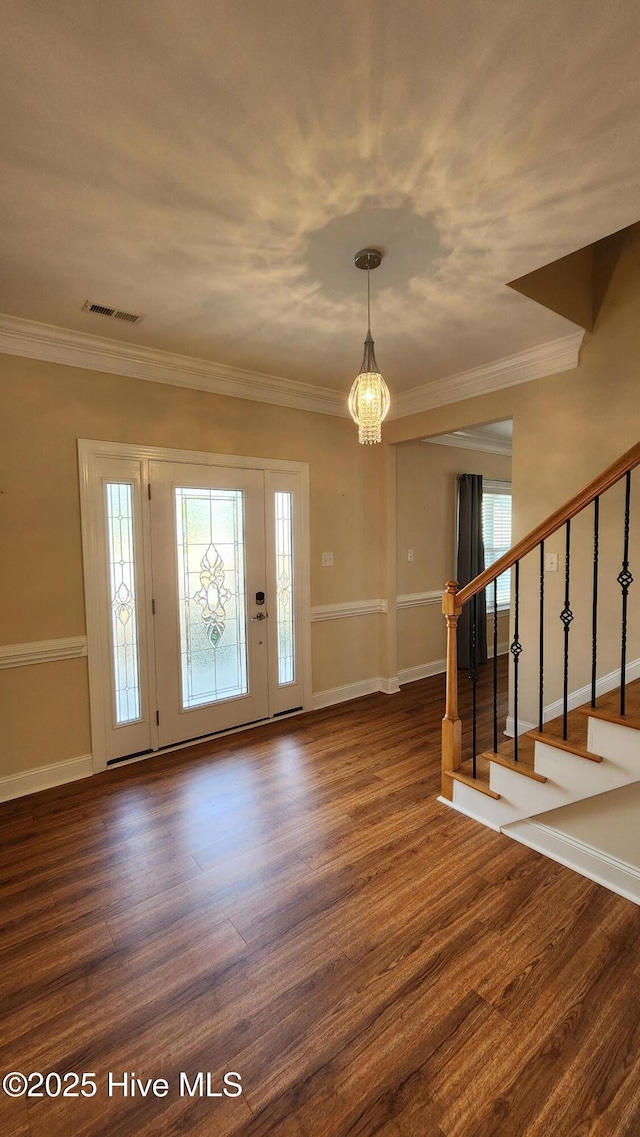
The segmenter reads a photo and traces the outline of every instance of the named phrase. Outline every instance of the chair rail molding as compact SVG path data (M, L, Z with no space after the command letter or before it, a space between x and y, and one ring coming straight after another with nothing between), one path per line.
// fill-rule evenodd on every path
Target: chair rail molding
M87 642L85 636L74 637L31 642L9 645L0 645L0 669L14 668L87 656Z
M437 604L441 604L442 590L435 590L401 595L397 596L396 603L398 609L411 608L419 606Z
M373 614L387 614L388 608L386 600L380 599L352 601L327 605L315 606L311 608L311 621L316 622L344 618Z

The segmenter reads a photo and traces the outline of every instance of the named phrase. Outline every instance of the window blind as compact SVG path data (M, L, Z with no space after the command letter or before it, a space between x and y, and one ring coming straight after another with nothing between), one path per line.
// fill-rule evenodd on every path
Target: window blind
M485 567L489 568L510 549L512 541L511 533L512 504L510 483L489 481L485 479L483 485L482 512L483 536L485 555ZM498 608L508 608L510 604L511 572L508 570L497 579L497 598ZM487 590L487 610L493 610L494 589L490 585Z

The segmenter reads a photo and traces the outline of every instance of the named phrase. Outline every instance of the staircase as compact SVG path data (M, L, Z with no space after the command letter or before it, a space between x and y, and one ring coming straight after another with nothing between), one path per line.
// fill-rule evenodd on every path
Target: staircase
M506 830L533 816L640 781L640 679L636 679L637 663L629 665L630 622L629 591L634 579L630 571L631 535L631 473L640 463L639 442L487 570L459 591L455 581L447 584L442 607L447 623L447 672L446 707L442 730L442 801L494 830ZM514 568L511 654L509 688L513 711L513 736L504 741L504 724L497 720L498 667L495 650L493 662L493 747L476 752L477 684L479 675L473 658L467 679L472 684L471 722L465 736L472 741L463 751L463 724L458 712L457 624L464 605L493 585L502 572ZM571 607L571 583L577 567L571 553L571 520L592 506L593 519L592 564L585 568L590 580L590 661L578 660L579 664L591 663L590 696L579 707L569 691L571 628L575 615ZM545 608L545 541L562 529L565 537L564 603L558 617L562 622L562 695L552 706L562 711L552 719L545 705L549 630L558 613ZM601 563L606 561L608 573L612 557L603 558L602 532L611 540L611 521L602 529L601 498L620 481L624 492L620 540L620 570L614 580L604 581ZM535 651L539 691L520 691L520 658L525 647L520 640L520 615L524 603L534 604L538 612ZM520 596L521 562L532 553L540 567L534 596ZM599 647L603 639L610 654L613 636L619 637L618 664L615 674L599 675ZM599 610L604 585L619 588L619 631L611 621L612 603L608 598L604 617ZM524 695L529 706L538 702L538 725L518 721ZM472 645L476 642L474 615L472 622Z
M567 739L563 738L563 716L545 723L543 731L532 730L520 737L517 763L513 757L515 743L511 740L499 744L497 751L486 751L477 757L475 779L472 770L472 759L462 762L459 769L451 772L454 807L492 828L499 830L512 823L640 780L640 679L626 687L627 710L623 721L619 713L619 689L598 699L594 708L589 703L568 713Z

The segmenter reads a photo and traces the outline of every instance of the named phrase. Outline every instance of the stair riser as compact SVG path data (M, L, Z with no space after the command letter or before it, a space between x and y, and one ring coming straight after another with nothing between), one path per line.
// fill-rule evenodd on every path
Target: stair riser
M621 762L630 767L638 769L638 779L640 779L640 731L601 719L589 718L588 723L588 749L592 752L600 755L617 763Z

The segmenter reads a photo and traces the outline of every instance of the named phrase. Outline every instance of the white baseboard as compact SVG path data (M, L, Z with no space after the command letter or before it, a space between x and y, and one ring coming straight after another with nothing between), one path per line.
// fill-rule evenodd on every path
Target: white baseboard
M503 833L635 903L640 905L640 870L607 854L596 848L568 836L538 822L522 820L503 827Z
M386 678L382 677L374 677L369 679L314 693L312 697L312 706L314 710L320 709L364 696L373 693L381 692L387 694L397 693L400 689L397 677Z
M407 684L416 681L438 674L443 673L446 669L446 659L439 659L423 664L398 670L398 678L400 685Z
M598 697L618 688L620 684L620 672L618 668L596 680L596 693ZM573 710L588 703L591 698L591 683L570 693L568 697L568 709ZM544 706L543 721L546 722L558 718L563 712L563 700L559 699ZM640 677L640 659L636 659L627 664L626 673L627 683L632 682ZM538 730L538 724L519 719L518 728L519 735L531 730ZM506 721L505 734L511 737L515 734L513 717L509 716Z
M518 718L518 731L519 737L531 730L538 730L538 724ZM509 737L513 737L515 733L515 726L513 716L508 716L505 725L504 734Z
M92 755L79 757L0 778L0 802L11 800L43 790L68 783L88 777L94 773ZM380 692L387 694L399 693L400 689L397 677L376 677L317 693L312 696L312 708L315 710L361 697L368 694ZM223 733L229 734L248 729L247 726ZM186 745L194 745L191 741L186 744L180 744L172 749L182 749ZM265 725L262 721L255 726ZM213 739L221 735L212 735ZM145 759L152 755L144 755Z
M498 656L506 655L509 650L509 643L510 642L506 641L498 644ZM493 658L493 643L489 643L487 647L487 654L489 659Z
M379 689L382 693L391 694L399 693L400 689L399 678L397 675L392 677L381 677L379 680L380 685Z
M0 778L0 801L7 801L93 775L92 755L86 755L76 758Z
M442 673L446 671L446 659L442 658L426 663L398 670L398 678L400 685L403 685ZM498 655L500 656L506 653L509 648L508 642L498 644ZM493 658L493 644L488 647L488 658Z

